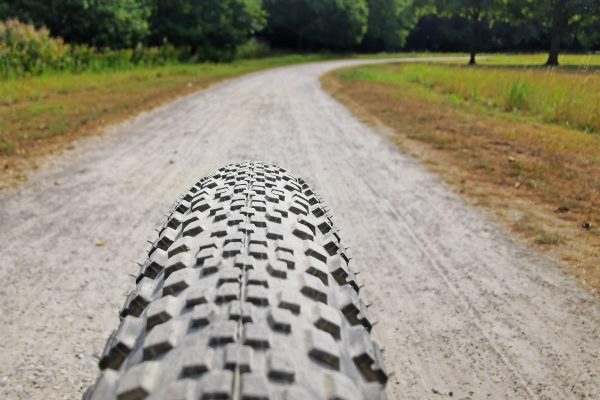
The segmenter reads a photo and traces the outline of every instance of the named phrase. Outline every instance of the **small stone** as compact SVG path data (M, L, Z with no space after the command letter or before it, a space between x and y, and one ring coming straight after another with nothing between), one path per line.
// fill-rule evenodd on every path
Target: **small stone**
M589 221L584 221L581 225L582 228L587 230L591 230L593 226L591 222Z

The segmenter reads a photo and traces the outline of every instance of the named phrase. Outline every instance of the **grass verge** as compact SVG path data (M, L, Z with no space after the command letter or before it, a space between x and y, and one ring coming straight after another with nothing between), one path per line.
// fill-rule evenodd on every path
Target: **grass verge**
M464 65L457 66L412 64L403 68L401 75L393 71L378 70L375 74L368 75L368 71L363 70L355 72L364 76L356 77L364 81L383 82L400 80L422 86L433 92L452 96L456 99L484 106L488 108L523 115L545 123L557 124L590 132L600 132L600 73L578 73L573 70L555 69L484 67L475 68Z
M27 179L26 172L31 168L36 168L36 157L74 146L73 141L83 136L98 132L100 128L161 104L178 96L188 94L224 79L267 68L333 58L327 55L292 55L278 57L240 61L229 64L181 64L114 72L71 74L51 74L46 76L18 79L0 80L0 189L10 186Z
M409 79L405 74L415 65L378 65L336 71L323 78L325 87L366 121L392 129L393 139L400 148L422 160L427 167L439 174L472 202L488 209L517 234L532 245L563 260L582 284L598 295L600 286L600 135L543 121L537 111L515 112L487 103L495 95L482 94L476 98L466 97ZM561 73L567 81L590 79L589 75L567 69ZM453 66L436 67L454 74L464 71ZM511 79L517 73L529 74L528 70L506 70ZM500 72L479 79L499 79ZM510 63L518 63L520 58L509 58ZM563 76L558 74L552 79L561 80ZM598 95L589 97L598 102ZM477 72L485 72L482 66Z
M28 169L37 168L36 157L64 149L70 149L77 138L96 133L104 126L126 118L144 110L150 109L176 97L194 92L221 80L268 68L308 62L329 60L340 57L333 54L314 54L310 55L287 55L240 61L224 64L180 64L157 67L139 67L128 70L74 74L64 73L51 73L44 76L16 79L0 80L0 190L26 180ZM436 56L436 54L418 53L397 53L377 55L356 55L348 54L341 57L360 59L382 57L390 58Z

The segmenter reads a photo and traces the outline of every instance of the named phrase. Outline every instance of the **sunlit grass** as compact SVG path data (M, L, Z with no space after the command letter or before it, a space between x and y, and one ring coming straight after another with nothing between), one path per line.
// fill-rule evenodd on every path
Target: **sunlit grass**
M0 155L28 154L33 146L41 147L44 139L49 139L68 134L75 134L81 130L89 130L135 113L181 94L189 93L216 81L261 69L315 61L321 61L341 57L333 54L309 54L305 55L288 55L220 64L177 64L158 67L141 67L124 70L108 70L104 72L86 72L77 74L50 72L44 75L35 77L0 80ZM389 57L415 57L429 54L404 53L384 56ZM367 57L382 57L385 55L376 55Z
M540 53L538 54L516 55L507 55L503 54L499 55L492 54L488 55L484 54L479 58L478 62L480 65L501 66L543 66L549 56L545 53ZM590 67L600 67L600 54L564 54L559 56L560 67L577 68L584 70Z
M354 70L345 72L351 78L372 82L390 82L401 81L422 86L428 90L445 95L456 100L475 103L492 109L519 114L547 123L558 124L590 132L600 132L600 73L552 69L471 67L464 65L454 65L412 64L395 67L376 67L369 69ZM510 60L522 61L522 57L514 57Z
M26 154L43 139L48 139L67 134L73 134L83 129L88 130L129 115L179 95L191 92L219 80L266 68L319 60L330 59L330 55L291 55L255 60L245 60L227 64L183 64L110 72L73 74L55 73L36 77L0 80L0 155Z

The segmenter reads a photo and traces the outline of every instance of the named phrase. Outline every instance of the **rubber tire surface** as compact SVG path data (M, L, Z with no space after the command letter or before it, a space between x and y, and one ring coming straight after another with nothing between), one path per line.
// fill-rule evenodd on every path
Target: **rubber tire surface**
M138 276L136 289L129 295L122 311L120 327L110 336L100 360L101 375L84 395L85 399L303 399L384 399L387 377L380 350L370 337L371 324L365 304L358 296L359 287L328 211L319 198L303 180L275 165L257 162L246 162L224 167L195 184L180 200L160 231Z

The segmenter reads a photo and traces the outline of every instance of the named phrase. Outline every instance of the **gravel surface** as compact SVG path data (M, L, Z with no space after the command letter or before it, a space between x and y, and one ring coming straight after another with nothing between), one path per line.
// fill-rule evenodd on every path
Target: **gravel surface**
M79 141L74 151L48 160L22 187L0 193L0 277L4 283L0 289L2 320L0 327L0 399L76 399L97 376L97 358L111 330L117 326L118 313L138 271L134 261L143 259L148 243L175 198L198 179L224 164L249 159L274 161L302 176L329 201L364 285L363 297L372 303L372 317L379 321L374 334L385 350L387 366L394 373L387 387L390 398L540 398L600 399L600 307L597 301L563 274L557 265L514 242L483 214L469 206L416 161L398 152L391 142L357 120L352 114L321 90L318 77L334 68L361 63L353 60L288 67L254 74L214 86L109 129L105 135Z

